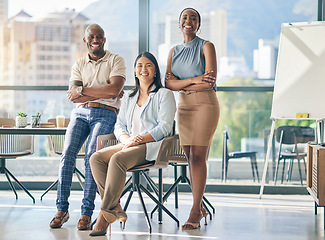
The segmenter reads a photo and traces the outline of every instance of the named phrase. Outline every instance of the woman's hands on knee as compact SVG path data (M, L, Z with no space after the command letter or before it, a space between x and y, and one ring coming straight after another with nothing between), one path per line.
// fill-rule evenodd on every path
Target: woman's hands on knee
M143 140L143 137L140 135L134 135L130 137L123 143L124 145L122 150L127 149L127 148L141 144Z

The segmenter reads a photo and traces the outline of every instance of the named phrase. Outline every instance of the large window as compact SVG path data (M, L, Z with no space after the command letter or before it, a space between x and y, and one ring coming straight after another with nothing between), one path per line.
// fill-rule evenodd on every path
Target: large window
M0 24L0 85L9 86L30 86L59 87L68 85L71 67L75 60L85 55L87 50L82 39L87 25L91 23L98 23L104 28L107 40L105 48L124 57L127 69L126 86L134 85L133 63L139 51L148 50L156 56L159 62L163 80L165 73L168 53L172 47L183 42L183 37L178 25L178 20L181 10L187 7L193 7L201 13L202 22L198 36L214 43L217 53L218 68L217 83L219 88L217 93L221 108L221 115L210 151L208 166L208 178L215 183L221 180L223 132L226 126L231 135L230 151L241 150L257 151L259 172L261 178L264 162L265 140L271 124L270 115L272 104L272 89L274 82L281 23L292 22L305 22L317 20L317 0L241 0L188 0L168 0L164 1L150 0L100 1L90 0L81 11L54 7L51 11L43 12L43 16L36 19L27 15L9 16L11 24ZM29 119L37 112L42 112L42 123L58 115L63 115L68 118L71 111L75 106L66 99L66 89L59 91L38 91L0 90L0 117L14 117L17 112L27 112ZM46 175L56 179L58 161L49 158L46 137L38 137L35 142L36 154L20 161L15 170L23 175ZM252 180L250 164L248 159L243 161L230 160L228 179L246 184ZM269 91L256 92L252 91L244 92L241 87L269 86ZM228 86L237 87L235 91L223 90ZM148 19L144 10L149 4ZM293 179L297 179L298 175L294 172ZM48 160L48 166L44 161Z

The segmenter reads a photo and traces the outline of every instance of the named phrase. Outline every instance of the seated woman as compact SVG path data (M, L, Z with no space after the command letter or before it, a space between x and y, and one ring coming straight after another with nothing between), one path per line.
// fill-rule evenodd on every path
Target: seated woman
M119 202L120 197L123 191L126 178L126 171L133 167L156 159L162 139L171 135L173 127L174 118L176 110L176 104L172 91L162 87L159 67L155 58L150 52L144 52L137 57L134 65L135 77L135 88L129 95L125 94L120 110L114 132L120 144L102 149L93 154L90 159L91 169L99 191L102 201L100 212L93 230L89 235L94 236L105 235L109 225L109 233L111 224L118 219L122 223L124 228L127 217Z

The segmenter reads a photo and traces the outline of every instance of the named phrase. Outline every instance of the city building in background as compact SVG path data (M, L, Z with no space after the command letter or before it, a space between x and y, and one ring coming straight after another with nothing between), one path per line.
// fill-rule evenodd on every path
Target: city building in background
M249 68L247 64L246 60L244 56L235 56L231 57L225 56L226 57L221 57L219 60L218 66L219 70L218 72L217 81L219 85L224 83L233 78L253 78L254 76L253 72Z
M46 14L43 18L35 19L23 10L0 25L0 47L2 50L0 53L0 84L5 85L26 86L24 85L47 86L53 86L68 85L72 65L75 60L85 55L87 51L83 41L84 32L88 22L88 18L72 9L65 9L64 11ZM30 115L40 111L47 111L56 114L63 114L71 110L71 108L64 92L56 93L57 92L7 91L0 96L0 109L3 115L12 117L18 111L26 112ZM49 102L48 99L56 99Z
M277 62L278 50L278 42L273 40L258 39L258 49L254 49L253 60L253 66L255 74L258 79L275 79L276 66Z

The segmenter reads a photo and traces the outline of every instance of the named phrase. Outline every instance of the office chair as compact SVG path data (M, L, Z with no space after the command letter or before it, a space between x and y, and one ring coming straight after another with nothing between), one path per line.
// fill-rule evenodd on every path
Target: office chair
M221 180L222 180L226 181L227 179L228 168L229 160L231 159L250 158L252 171L253 180L255 181L255 171L256 173L256 177L259 183L259 177L257 164L256 159L256 151L236 152L228 152L228 145L231 141L231 139L229 131L227 126L224 127L223 136L223 145L222 166L222 173Z
M290 160L289 165L287 172L286 181L291 180L293 165L294 160L297 160L300 179L301 185L303 185L303 181L300 162L302 159L305 169L306 173L306 168L305 157L307 156L307 152L298 150L298 144L304 144L315 139L315 134L313 129L309 127L291 126L285 125L287 126L281 126L277 128L275 132L276 140L279 144L278 158L277 158L275 174L274 179L274 185L276 185L277 178L280 161L283 160L283 166L282 170L281 183L283 183L284 173L286 164L286 160Z
M35 199L32 195L22 183L10 172L6 166L6 159L13 159L24 156L31 155L34 153L34 149L33 145L34 137L30 135L11 135L0 135L0 173L5 174L8 182L17 199L18 199L18 195L14 186L10 178L11 177L32 199L35 204ZM0 126L12 127L15 126L15 120L6 118L0 118Z
M177 218L162 204L162 168L168 167L168 156L172 148L173 141L175 136L167 137L163 139L160 147L156 161L149 161L146 163L132 168L127 171L132 173L132 175L127 182L125 188L122 193L121 198L129 191L130 191L123 209L126 212L133 194L136 191L140 200L140 201L150 233L152 233L152 228L151 224L145 204L142 195L143 191L150 199L156 203L158 207L166 213L176 222L179 228L179 222ZM112 144L112 133L107 135L102 135L98 136L97 143L97 150L101 149ZM159 177L158 190L150 178L147 173L152 168L160 170ZM158 198L151 194L147 188L141 184L140 179L141 174L152 189L158 196ZM161 223L161 218L159 220Z

